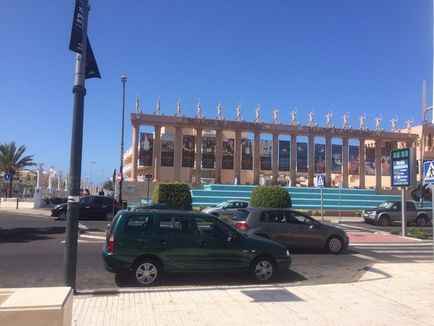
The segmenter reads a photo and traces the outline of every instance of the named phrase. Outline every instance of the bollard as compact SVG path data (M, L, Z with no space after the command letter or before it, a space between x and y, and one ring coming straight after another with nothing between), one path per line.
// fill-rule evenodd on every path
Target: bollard
M17 197L16 202L16 208L18 211L19 203L19 197Z

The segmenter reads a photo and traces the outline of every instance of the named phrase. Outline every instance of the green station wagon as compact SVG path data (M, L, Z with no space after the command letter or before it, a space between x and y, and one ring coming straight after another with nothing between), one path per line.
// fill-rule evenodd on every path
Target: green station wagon
M250 272L255 279L260 282L269 281L279 271L288 271L291 263L291 257L288 250L283 246L273 241L252 235L244 235L218 218L207 214L182 211L154 210L143 210L138 212L124 211L119 211L107 229L107 239L102 252L106 269L111 272L120 273L130 273L134 281L140 285L148 286L156 283L164 272L186 272L237 271Z

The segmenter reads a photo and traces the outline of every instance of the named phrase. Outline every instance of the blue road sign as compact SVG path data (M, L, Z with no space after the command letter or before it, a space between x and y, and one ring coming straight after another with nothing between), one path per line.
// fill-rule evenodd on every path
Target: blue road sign
M12 176L10 175L12 174L6 173L4 175L4 180L6 181L10 181Z
M434 161L427 161L425 162L424 163L424 182L427 184L433 184L434 182Z

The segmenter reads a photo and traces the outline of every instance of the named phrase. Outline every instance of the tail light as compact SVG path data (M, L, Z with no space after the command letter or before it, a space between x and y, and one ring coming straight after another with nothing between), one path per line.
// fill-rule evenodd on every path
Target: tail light
M107 252L110 253L114 253L115 245L115 237L114 233L110 233L107 244Z
M241 230L242 231L244 231L248 230L249 227L248 224L244 221L240 222L236 222L234 225L234 227Z

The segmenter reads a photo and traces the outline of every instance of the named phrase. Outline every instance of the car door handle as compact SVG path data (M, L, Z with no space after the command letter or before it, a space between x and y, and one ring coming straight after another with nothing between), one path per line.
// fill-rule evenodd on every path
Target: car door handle
M160 242L163 246L166 246L167 245L167 241L163 240Z

